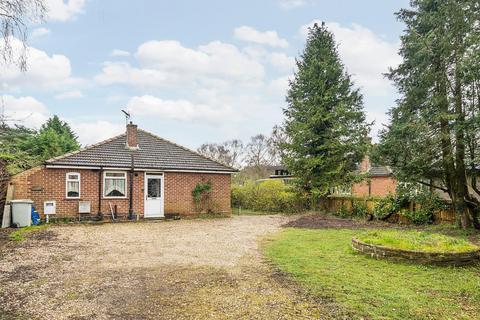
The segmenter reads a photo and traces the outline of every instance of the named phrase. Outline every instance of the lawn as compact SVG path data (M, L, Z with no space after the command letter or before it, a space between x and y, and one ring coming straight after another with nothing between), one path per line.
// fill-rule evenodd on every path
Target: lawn
M394 249L420 251L435 253L446 253L444 252L457 253L475 251L480 248L467 240L460 238L426 231L408 230L402 230L388 229L386 230L371 230L360 233L357 237L357 239L365 243L381 246Z
M365 317L375 319L480 319L480 266L464 268L454 268L412 265L372 259L361 254L355 253L350 246L352 237L363 231L343 229L322 229L316 230L288 228L266 243L264 249L268 258L283 271L291 274L302 284L321 297L332 298L358 318Z

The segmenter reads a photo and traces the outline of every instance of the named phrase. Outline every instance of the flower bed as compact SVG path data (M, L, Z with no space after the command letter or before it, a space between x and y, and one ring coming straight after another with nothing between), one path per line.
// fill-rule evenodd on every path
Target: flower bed
M353 249L377 259L386 259L394 261L406 261L421 264L426 264L448 266L459 266L477 263L480 261L480 248L477 246L465 240L457 238L423 232L402 230L378 230L366 232L352 239L352 245Z

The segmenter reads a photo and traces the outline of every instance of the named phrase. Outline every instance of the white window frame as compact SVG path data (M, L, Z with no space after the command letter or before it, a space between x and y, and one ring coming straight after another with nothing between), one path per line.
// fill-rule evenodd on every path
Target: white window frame
M102 196L106 199L126 199L128 194L128 183L127 172L121 171L104 171L103 176ZM107 173L120 173L124 175L124 177L123 178L119 177L108 177L108 179L124 179L125 181L125 195L123 196L108 196L105 194L106 190L105 188L106 186L105 180L107 179Z
M67 174L66 172L65 187L65 195L67 199L80 199L81 197L81 174L78 172L68 172ZM74 197L68 195L68 183L71 182L78 182L79 188L78 196ZM76 175L78 176L78 180L70 179L69 178L70 175Z

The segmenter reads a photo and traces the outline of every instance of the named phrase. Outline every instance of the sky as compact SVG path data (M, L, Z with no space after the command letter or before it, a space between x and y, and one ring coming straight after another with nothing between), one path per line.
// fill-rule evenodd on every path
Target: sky
M363 95L368 119L375 122L372 132L373 137L387 120L386 111L394 105L397 97L394 86L382 75L401 61L398 52L403 25L396 20L394 13L408 5L408 0L387 1L383 0L256 0L233 1L215 0L190 1L136 0L46 0L49 12L45 23L31 25L29 31L28 70L24 73L11 66L0 65L0 94L5 116L26 126L37 128L51 115L56 114L69 123L78 135L81 144L88 145L124 132L125 120L122 109L130 111L133 121L141 128L190 148L196 148L206 142L220 142L236 138L246 142L253 135L270 133L273 126L282 123L288 82L295 72L295 59L303 51L308 26L324 20L335 36L341 58Z

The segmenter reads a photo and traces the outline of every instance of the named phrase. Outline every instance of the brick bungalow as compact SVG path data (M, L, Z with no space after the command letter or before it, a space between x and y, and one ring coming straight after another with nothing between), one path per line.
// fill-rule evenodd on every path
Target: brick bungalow
M74 152L48 160L44 164L21 173L13 177L10 184L13 188L13 199L31 199L39 212L43 215L45 202L55 201L57 217L85 215L102 217L110 216L113 211L119 216L135 215L146 218L161 218L167 214L192 215L198 212L193 200L192 191L198 184L211 183L211 211L227 214L231 212L230 196L231 184L231 175L236 170L202 156L190 150L145 131L130 122L127 126L126 133Z

